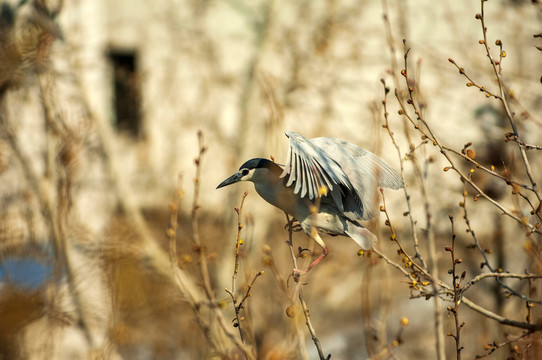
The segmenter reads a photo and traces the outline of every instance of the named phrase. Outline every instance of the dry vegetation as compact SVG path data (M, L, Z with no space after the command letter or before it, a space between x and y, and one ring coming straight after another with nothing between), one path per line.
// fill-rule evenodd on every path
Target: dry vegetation
M481 1L471 17L450 22L476 26L480 44L459 41L462 47L444 57L447 66L424 78L424 56L417 57L416 39L404 38L408 21L403 2L382 1L379 47L387 57L374 62L382 78L368 110L364 102L362 115L370 111L379 129L364 132L386 147L386 159L394 159L406 182L404 192L381 191L381 217L368 225L380 238L375 249L361 253L349 239L328 239L331 255L300 280L290 277L291 269L309 262L319 251L289 220L249 206L265 206L253 191L231 195L227 201L211 203L214 187L223 177L212 170L217 144L236 151L222 158L232 173L251 151L251 144L260 151L285 129L288 116L312 115L314 120L303 134L343 137L351 127L329 120L340 115L343 98L356 98L356 67L376 43L357 32L364 2L326 1L318 18L307 3L296 6L294 25L282 26L277 3L263 0L252 8L241 1L228 1L232 10L251 20L253 48L238 81L221 66L220 52L203 26L190 29L197 40L191 48L176 49L184 56L206 61L200 68L214 71L198 84L199 99L192 104L185 98L174 112L188 124L171 137L190 131L198 146L183 149L183 157L193 165L148 175L153 179L141 186L125 169L118 143L123 139L90 103L81 70L71 54L80 50L56 21L65 3L34 0L2 5L0 20L0 263L0 359L329 359L539 359L542 355L542 328L540 280L542 273L542 168L540 72L525 74L507 61L513 51L528 55L528 69L541 69L542 33L509 45L497 36L508 23L487 16L488 7L497 7L517 17L526 11L542 16L542 5L537 1ZM214 123L218 88L236 92L238 105L235 136L227 136L229 126ZM12 272L11 262L25 260L42 266L43 282L25 287ZM183 5L197 25L213 8L214 1L191 1ZM145 207L136 192L168 195ZM247 141L256 134L273 134L256 143ZM345 68L346 76L334 78L336 67ZM140 153L148 151L144 141L135 145ZM165 85L162 97L168 101L171 88ZM268 53L279 53L274 60L265 60ZM443 57L437 51L427 53L427 57ZM453 102L471 97L468 104ZM461 113L468 121L451 117ZM197 124L206 130L196 134ZM185 28L179 37L188 38Z

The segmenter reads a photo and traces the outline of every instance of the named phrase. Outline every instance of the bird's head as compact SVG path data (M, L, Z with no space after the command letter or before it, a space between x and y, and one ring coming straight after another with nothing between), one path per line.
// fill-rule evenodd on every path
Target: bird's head
M282 169L275 163L269 160L261 158L255 158L245 162L236 173L231 176L218 185L217 189L229 185L242 181L246 181L257 182L262 181L264 177L269 180L269 174L276 174L274 177L280 176Z

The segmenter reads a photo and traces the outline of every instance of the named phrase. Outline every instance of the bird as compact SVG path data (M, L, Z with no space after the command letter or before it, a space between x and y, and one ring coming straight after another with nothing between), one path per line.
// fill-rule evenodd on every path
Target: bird
M360 223L375 217L378 212L377 190L381 187L397 190L404 187L403 177L380 157L356 145L334 137L320 137L308 139L297 133L289 131L284 133L289 140L289 147L285 166L264 158L253 158L242 164L237 172L220 183L217 189L243 181L249 181L253 183L256 191L264 200L298 220L302 230L322 248L322 254L311 263L305 271L294 269L294 274L298 276L306 273L330 253L319 233L350 237L364 250L371 249L378 238Z

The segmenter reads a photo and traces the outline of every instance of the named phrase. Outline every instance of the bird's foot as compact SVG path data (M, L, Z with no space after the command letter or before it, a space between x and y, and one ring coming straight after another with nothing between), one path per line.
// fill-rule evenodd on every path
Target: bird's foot
M301 226L298 220L294 218L293 218L285 224L284 229L286 230L290 230L293 232L298 232L302 230Z
M298 282L301 275L303 275L307 273L314 267L324 258L329 254L329 251L326 245L323 249L323 253L310 264L306 270L301 270L297 268L294 268L291 276L292 276L295 281ZM302 251L307 250L299 248L300 255Z
M294 268L292 273L291 275L294 280L296 283L299 282L300 277L308 272L308 268L307 270L301 270L297 268Z

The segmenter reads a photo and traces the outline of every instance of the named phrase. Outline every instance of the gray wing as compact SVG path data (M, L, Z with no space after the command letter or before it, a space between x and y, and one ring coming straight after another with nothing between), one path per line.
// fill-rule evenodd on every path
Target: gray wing
M394 189L399 189L404 186L402 177L389 165L381 158L366 150L358 146L339 139L328 137L319 137L311 140L313 144L324 150L328 155L338 163L350 181L354 188L356 193L361 200L363 212L361 219L366 220L374 216L378 202L378 193L377 188L382 187Z
M290 145L286 163L281 177L287 177L286 187L294 185L294 193L299 194L302 198L307 195L310 200L314 199L319 196L319 188L325 185L330 193L333 199L340 211L344 211L341 194L345 191L354 191L354 187L348 177L339 164L316 144L302 136L294 132L285 132L290 141Z

